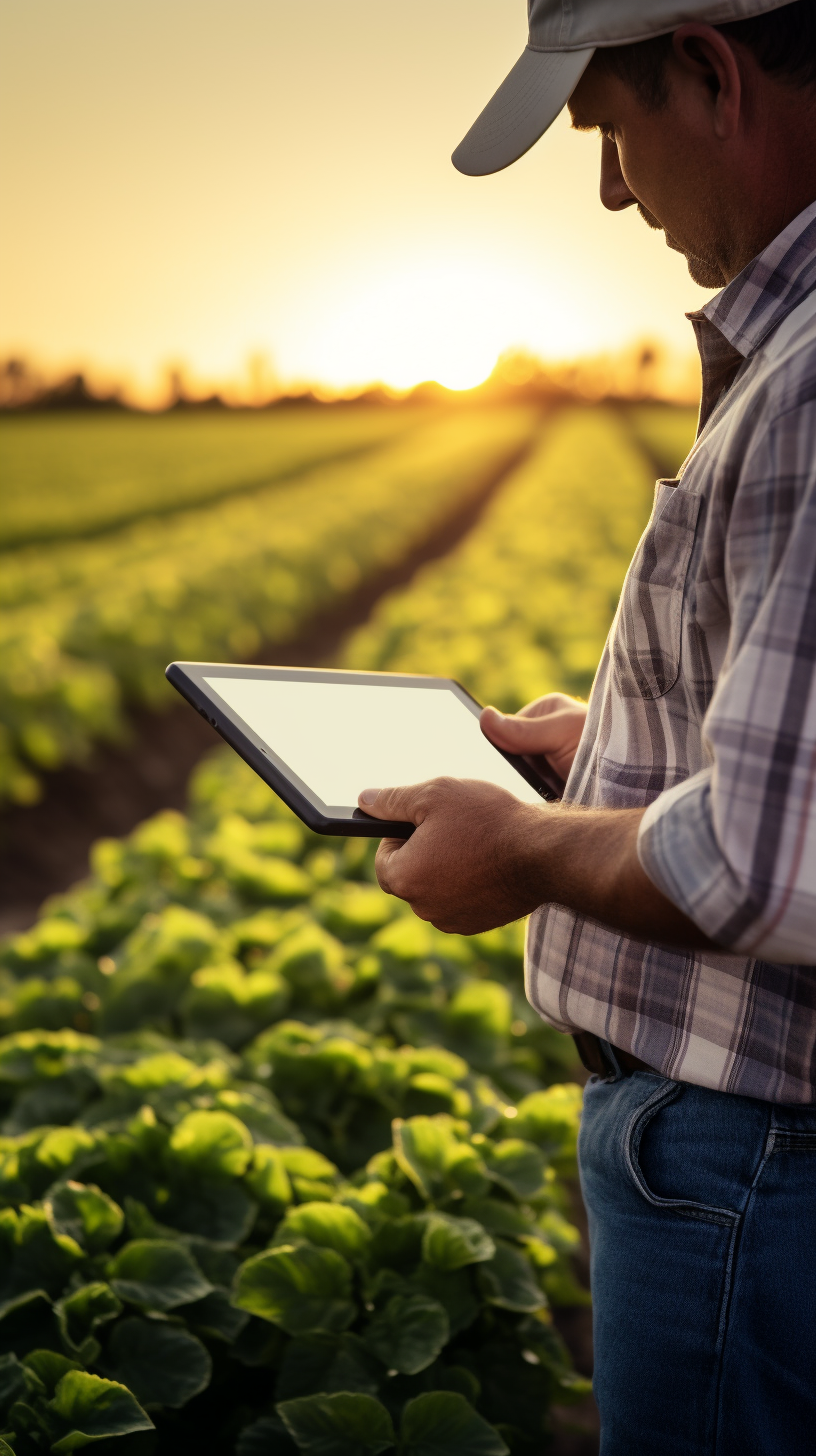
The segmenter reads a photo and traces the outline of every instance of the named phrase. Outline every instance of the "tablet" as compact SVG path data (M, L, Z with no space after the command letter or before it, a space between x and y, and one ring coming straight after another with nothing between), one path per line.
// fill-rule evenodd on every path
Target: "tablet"
M168 680L311 829L323 834L408 837L414 825L372 818L357 807L357 797L364 788L410 785L443 775L483 780L498 785L529 804L557 797L558 780L549 785L524 759L498 749L481 733L478 702L455 680L430 676L182 662L174 662L165 670Z

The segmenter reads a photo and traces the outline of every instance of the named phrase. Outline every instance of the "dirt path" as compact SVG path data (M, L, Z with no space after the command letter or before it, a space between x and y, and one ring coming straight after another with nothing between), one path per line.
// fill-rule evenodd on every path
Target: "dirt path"
M130 716L130 741L120 748L101 744L88 766L68 766L45 776L45 794L34 807L14 807L0 814L0 935L30 925L44 897L66 888L87 873L88 851L95 838L127 834L141 819L165 807L184 808L188 776L199 759L219 741L214 731L182 702L160 715L136 708ZM363 583L353 594L315 616L292 642L272 646L256 655L257 662L306 666L326 665L334 659L344 639L367 620L379 599L387 592L408 582L424 564L446 556L471 531L502 484L532 449L532 440L502 463L501 467L484 482L478 494L444 520L399 563Z

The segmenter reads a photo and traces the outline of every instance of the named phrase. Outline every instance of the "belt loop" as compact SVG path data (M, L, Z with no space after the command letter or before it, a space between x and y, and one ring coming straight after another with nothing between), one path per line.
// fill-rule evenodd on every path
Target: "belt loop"
M620 1075L618 1065L607 1053L608 1044L602 1041L593 1033L583 1031L572 1034L581 1061L586 1070L604 1080L608 1080L612 1076Z
M615 1078L621 1078L628 1074L624 1072L619 1062L615 1049L608 1040L598 1038L604 1058L611 1064L612 1074Z

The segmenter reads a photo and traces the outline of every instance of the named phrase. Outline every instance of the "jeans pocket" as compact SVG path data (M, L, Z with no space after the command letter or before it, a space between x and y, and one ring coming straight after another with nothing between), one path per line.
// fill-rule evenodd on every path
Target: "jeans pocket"
M675 1215L731 1228L739 1221L740 1213L732 1209L711 1205L693 1198L667 1197L656 1192L648 1183L640 1163L640 1149L644 1132L662 1112L683 1095L683 1084L676 1082L663 1082L645 1102L641 1103L632 1115L624 1131L623 1146L624 1159L630 1178L641 1197L651 1206Z
M658 480L653 514L635 553L623 587L618 615L610 640L612 660L618 688L623 697L656 699L670 691L679 676L682 638L682 612L686 578L694 544L701 497L683 489L676 480Z

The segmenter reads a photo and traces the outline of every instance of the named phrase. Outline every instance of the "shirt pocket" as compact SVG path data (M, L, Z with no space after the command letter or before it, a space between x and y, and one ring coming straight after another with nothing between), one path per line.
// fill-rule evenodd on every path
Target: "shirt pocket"
M677 680L680 667L683 598L702 497L683 490L677 480L661 480L657 482L653 512L625 579L611 646L612 661L619 690L624 697L658 698L668 692Z

